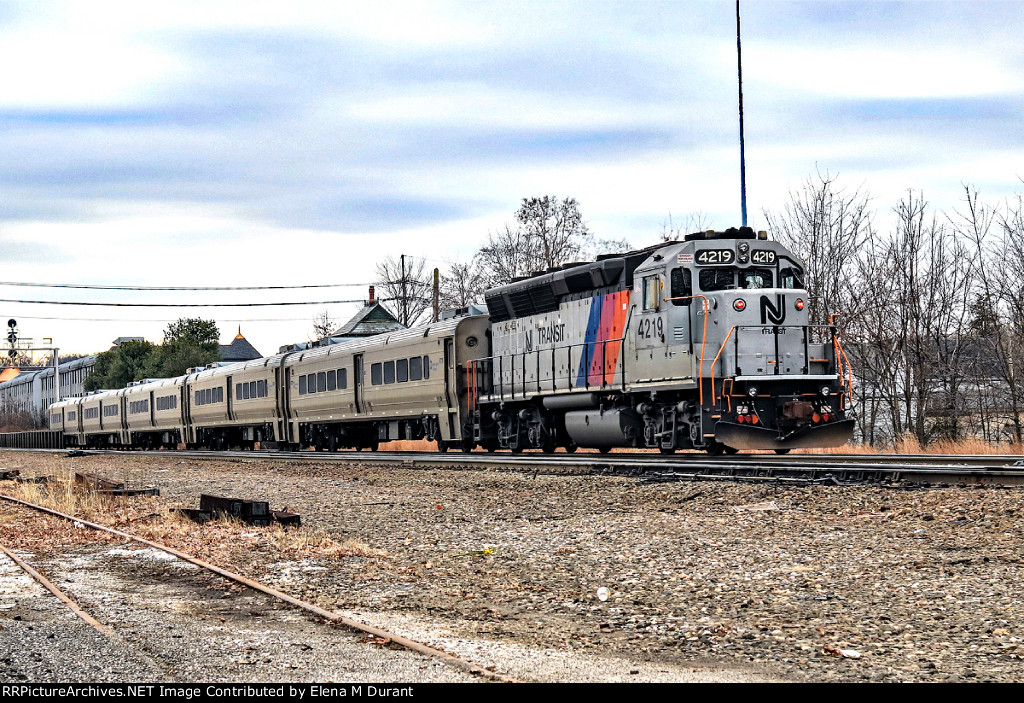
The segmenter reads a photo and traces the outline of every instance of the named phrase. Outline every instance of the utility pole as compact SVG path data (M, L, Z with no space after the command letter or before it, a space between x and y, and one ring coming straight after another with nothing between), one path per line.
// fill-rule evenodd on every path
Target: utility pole
M409 326L408 313L408 304L405 262L405 254L401 254L401 288L402 292L401 297L402 298L401 307L402 324L407 327Z
M740 158L741 192L742 226L747 226L747 212L745 178L745 155L743 113L742 69L740 31L740 0L736 0L737 53L738 71L739 103Z
M52 345L52 338L43 338L50 346L36 347L32 338L19 338L16 319L9 319L7 339L10 346L7 355L12 366L22 352L51 352L51 363L54 370L54 379L53 383L54 395L54 403L61 400L59 360L59 349Z
M435 267L433 271L433 321L436 322L439 320L439 268Z

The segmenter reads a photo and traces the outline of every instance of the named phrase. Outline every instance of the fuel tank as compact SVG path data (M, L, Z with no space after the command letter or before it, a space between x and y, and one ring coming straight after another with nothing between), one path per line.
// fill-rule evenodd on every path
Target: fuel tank
M616 408L606 410L592 409L569 412L565 414L565 425L567 433L578 446L589 447L633 446L637 437L642 437L643 429L643 421L636 412L628 408Z

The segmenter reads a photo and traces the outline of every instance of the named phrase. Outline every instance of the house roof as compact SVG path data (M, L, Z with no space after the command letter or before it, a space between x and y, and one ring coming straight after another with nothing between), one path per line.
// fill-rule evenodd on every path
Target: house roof
M331 333L331 337L343 337L347 338L371 336L406 329L395 317L376 301L370 301L347 322L347 323L337 330Z
M239 332L229 345L220 345L220 352L223 361L228 362L246 361L260 358L263 356L244 338L239 329Z

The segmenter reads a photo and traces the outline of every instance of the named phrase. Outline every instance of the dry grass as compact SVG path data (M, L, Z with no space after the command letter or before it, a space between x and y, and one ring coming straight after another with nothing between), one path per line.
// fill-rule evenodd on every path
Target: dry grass
M838 448L807 450L798 450L802 452L833 454L938 454L961 455L1017 455L1024 454L1024 446L1016 442L1006 443L990 443L978 438L974 438L956 441L940 440L922 446L913 434L906 434L897 441L890 445L879 447L863 444L851 443Z
M340 542L333 539L321 528L285 528L278 524L265 527L255 527L231 518L218 519L204 524L197 524L171 509L176 506L165 499L152 496L118 497L90 492L74 482L74 468L51 473L55 478L47 484L20 483L9 481L0 482L0 493L95 523L128 532L142 538L176 548L188 554L221 566L239 568L257 559L288 560L317 559L336 561L354 557L376 559L387 558L387 553L351 539ZM0 532L15 526L5 514L0 514ZM40 533L34 541L46 544L45 534ZM46 518L47 525L55 518ZM71 524L59 519L65 526Z

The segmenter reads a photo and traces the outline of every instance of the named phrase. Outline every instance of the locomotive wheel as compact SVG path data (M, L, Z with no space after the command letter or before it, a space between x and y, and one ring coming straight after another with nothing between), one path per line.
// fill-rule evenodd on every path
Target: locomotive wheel
M374 452L378 451L379 447L379 440L374 439L376 440L372 440L368 446L369 450Z
M675 449L674 447L662 447L664 446L660 447L659 448L660 453L665 454L674 454L676 450Z
M441 453L445 453L448 451L449 447L448 443L445 440L439 439L436 441L437 447L437 451Z
M510 447L511 452L516 454L521 453L524 451L524 447L520 444L515 445L517 446Z
M782 455L788 454L792 450L789 448L780 448L773 451L777 454Z
M727 445L723 445L723 449L725 454L729 455L733 455L737 454L739 450Z
M717 442L712 440L708 445L705 450L708 455L713 456L719 456L724 452L725 446Z
M601 454L605 454L610 453L612 447L601 447L600 446L599 451Z
M575 442L564 447L565 453L575 453L579 447Z

